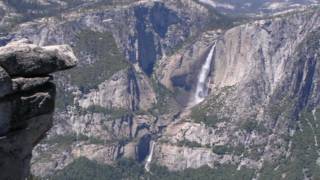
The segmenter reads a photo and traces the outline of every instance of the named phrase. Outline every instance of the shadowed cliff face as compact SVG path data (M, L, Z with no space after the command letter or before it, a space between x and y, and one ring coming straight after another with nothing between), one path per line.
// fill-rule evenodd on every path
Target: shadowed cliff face
M76 66L76 59L72 51L68 45L40 47L21 41L18 42L13 42L4 47L0 47L0 167L2 171L0 175L0 179L23 179L29 175L31 153L33 148L42 138L52 125L52 119L54 110L55 94L55 85L51 82L52 78L49 74L53 72L70 68Z
M168 31L170 25L177 24L180 20L176 13L166 7L161 3L156 3L153 7L149 9L145 7L141 6L136 6L134 12L137 19L136 26L137 31L138 47L139 51L138 52L138 56L139 64L145 73L150 76L153 71L153 67L157 59L157 54L161 54L161 47L157 49L155 45L154 39L156 38L153 34L152 30L148 29L147 24L148 26L148 18L151 23L153 29L161 38L165 38Z

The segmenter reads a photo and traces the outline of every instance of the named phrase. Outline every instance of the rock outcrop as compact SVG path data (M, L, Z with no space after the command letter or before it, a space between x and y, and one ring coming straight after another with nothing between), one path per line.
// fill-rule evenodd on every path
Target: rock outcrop
M47 131L51 128L53 116L55 100L55 86L52 82L52 77L48 74L58 71L74 67L77 61L70 47L68 46L55 46L39 47L22 40L17 42L12 42L5 46L0 48L0 141L0 169L1 167L0 179L9 180L21 180L26 178L29 174L33 147L42 139Z

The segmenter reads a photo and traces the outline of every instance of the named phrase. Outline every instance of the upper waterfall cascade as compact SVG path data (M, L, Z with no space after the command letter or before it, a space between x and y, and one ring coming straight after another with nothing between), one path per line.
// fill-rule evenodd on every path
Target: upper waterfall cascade
M207 79L209 75L212 62L214 52L216 45L217 44L214 44L211 49L208 55L204 64L202 65L201 70L198 77L198 80L194 97L192 104L195 105L200 103L204 100L208 93L206 85Z

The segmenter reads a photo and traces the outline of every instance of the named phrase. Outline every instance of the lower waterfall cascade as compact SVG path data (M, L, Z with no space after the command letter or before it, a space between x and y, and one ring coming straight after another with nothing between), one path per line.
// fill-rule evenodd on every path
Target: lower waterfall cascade
M150 146L151 146L149 154L147 157L145 165L145 170L148 172L150 172L150 165L153 157L153 153L155 144L155 142L151 141Z

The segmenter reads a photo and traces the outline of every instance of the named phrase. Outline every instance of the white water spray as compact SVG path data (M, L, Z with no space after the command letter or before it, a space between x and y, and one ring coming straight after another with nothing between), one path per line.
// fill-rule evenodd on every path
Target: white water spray
M211 49L208 55L204 64L202 65L200 73L199 73L197 85L195 93L193 103L191 104L195 105L200 103L204 100L207 95L206 81L209 74L212 61L213 57L214 49L215 51L216 44L214 44Z
M150 172L150 165L153 157L153 153L155 144L155 142L151 141L151 146L149 154L146 160L145 167L146 171L149 172Z

